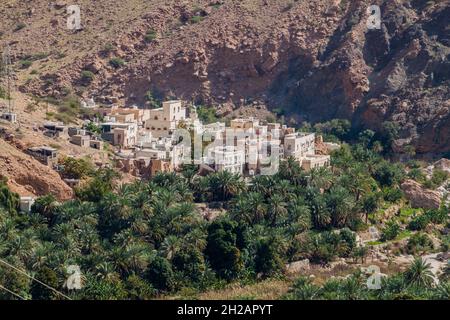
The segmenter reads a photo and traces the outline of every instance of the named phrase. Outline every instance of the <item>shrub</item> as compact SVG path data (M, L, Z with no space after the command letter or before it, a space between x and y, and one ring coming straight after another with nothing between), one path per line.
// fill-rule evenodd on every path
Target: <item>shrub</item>
M201 22L203 19L203 17L198 15L194 15L196 16L193 16L190 20L192 24L195 24Z
M420 215L411 220L408 225L408 229L413 230L423 230L427 227L430 222L430 220L428 216L424 214L422 215Z
M26 27L26 24L21 22L22 23L18 23L15 28L14 30L15 32L23 29Z
M389 202L394 203L398 201L402 198L403 194L401 190L397 187L392 188L388 187L383 189L383 198L384 200Z
M94 173L94 167L91 162L86 159L80 158L82 159L78 159L71 157L66 157L59 161L63 168L61 174L64 178L73 179L81 179L85 177L90 176Z
M81 72L81 81L84 83L90 83L94 80L95 76L93 72L86 70L85 70Z
M161 291L172 291L175 287L175 275L172 269L171 265L167 259L157 256L149 266L146 272L146 277L149 282L157 289Z
M394 221L388 221L384 229L382 231L381 240L383 241L387 241L395 239L399 234L400 232L400 226Z
M423 233L416 233L409 238L406 248L408 253L411 254L415 255L416 254L425 252L433 249L434 247L432 240L425 234Z
M1 99L5 99L7 98L7 94L6 90L2 87L0 85L0 97Z
M399 183L404 177L404 173L403 169L400 165L396 164L392 164L387 161L382 161L377 167L373 175L374 179L379 182L381 186L385 186L390 187L394 185Z
M236 246L237 237L236 233L237 223L228 220L214 221L208 228L207 244L205 252L212 267L218 274L222 278L229 280L236 278L243 267L242 259L240 250Z
M157 36L157 32L154 30L150 30L146 32L145 38L144 36L146 42L151 42L155 40L156 40Z
M215 110L211 107L199 106L197 109L197 113L199 118L202 122L206 124L213 123L217 121L218 121Z
M19 64L22 69L26 69L30 67L31 66L33 62L30 60L21 60L20 59Z
M125 61L123 59L119 58L112 58L109 62L109 63L113 68L117 69L121 67L125 64Z
M151 90L148 90L145 95L145 99L152 109L153 108L157 108L161 107L162 104L160 100L154 97L154 95Z

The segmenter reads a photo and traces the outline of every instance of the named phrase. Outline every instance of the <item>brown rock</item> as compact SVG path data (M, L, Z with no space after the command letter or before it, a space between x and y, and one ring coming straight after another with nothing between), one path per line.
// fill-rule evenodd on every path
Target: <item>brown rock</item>
M417 182L409 179L402 183L401 188L404 193L406 197L410 202L412 207L418 208L435 209L439 208L441 203L441 198L439 192L427 189L422 186Z

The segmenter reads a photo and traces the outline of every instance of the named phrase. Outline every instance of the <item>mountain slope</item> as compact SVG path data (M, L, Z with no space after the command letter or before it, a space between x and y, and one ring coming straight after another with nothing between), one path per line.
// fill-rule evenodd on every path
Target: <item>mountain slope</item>
M108 103L122 101L144 105L146 93L150 90L158 98L178 97L198 103L239 107L258 102L273 107L282 107L297 120L320 121L337 117L352 119L355 126L379 129L384 121L396 121L401 129L395 150L402 151L404 146L414 145L420 153L450 151L449 74L448 2L416 0L377 1L355 0L321 0L312 2L304 0L178 1L81 1L83 30L74 33L65 29L65 1L60 1L49 7L46 1L30 1L27 8L17 0L0 5L1 12L17 12L2 27L2 44L11 43L16 63L39 53L47 53L45 58L33 61L31 68L18 70L20 89L31 94L61 96L71 91L84 96L96 96L98 101ZM366 8L372 4L381 5L382 30L368 30ZM89 84L81 79L82 70L90 70L95 76ZM110 64L112 59L124 60L124 65L116 68ZM27 26L17 31L17 21L22 21Z

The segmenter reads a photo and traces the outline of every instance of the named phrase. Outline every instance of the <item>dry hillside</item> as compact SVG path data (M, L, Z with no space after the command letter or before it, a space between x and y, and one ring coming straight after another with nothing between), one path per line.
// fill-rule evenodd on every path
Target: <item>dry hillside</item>
M281 107L298 120L319 121L338 117L351 119L354 125L379 129L384 121L395 121L401 126L400 139L396 142L397 151L412 143L420 153L450 151L450 124L449 63L450 45L448 20L450 9L448 1L408 0L383 1L353 0L230 0L214 1L134 0L130 1L106 0L91 1L80 0L83 29L77 32L67 30L66 25L68 1L32 1L4 0L0 5L0 14L7 17L0 27L2 47L9 42L13 52L20 90L29 94L60 97L72 92L85 96L95 96L99 102L110 103L119 101L144 105L146 93L150 90L158 98L177 97L215 106L242 107L258 102L274 107ZM381 5L382 29L368 31L366 9L371 4ZM81 75L87 69L95 74L91 82L82 79ZM113 58L125 64L115 68L111 64Z

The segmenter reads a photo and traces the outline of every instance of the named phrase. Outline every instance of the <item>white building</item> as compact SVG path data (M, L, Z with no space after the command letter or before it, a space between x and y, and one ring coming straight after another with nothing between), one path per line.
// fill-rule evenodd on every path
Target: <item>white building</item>
M315 155L315 133L304 133L296 132L298 133L289 134L284 137L284 153L285 157L293 157L298 160L308 155Z
M150 143L145 143L142 145L142 149L135 151L135 158L146 158L154 160L166 160L170 162L173 168L179 168L183 163L185 159L183 158L187 155L190 156L190 146L188 147L181 143L176 144L172 139L168 138L160 138L160 139L151 141Z
M243 173L245 162L245 151L237 148L233 146L216 146L208 150L208 154L205 162L210 165L214 167L216 171L222 171L226 170L232 173L241 174Z
M26 213L32 212L31 211L31 209L35 201L35 198L30 196L24 196L20 197L20 211Z

